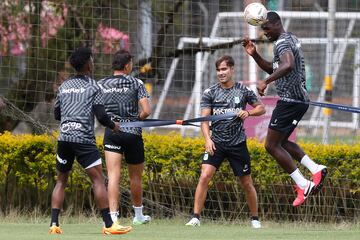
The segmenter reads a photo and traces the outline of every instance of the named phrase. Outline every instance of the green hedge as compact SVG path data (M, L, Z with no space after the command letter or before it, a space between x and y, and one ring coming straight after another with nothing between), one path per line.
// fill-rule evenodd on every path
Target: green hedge
M31 209L35 206L48 211L56 173L55 168L55 159L56 138L44 135L37 136L31 135L12 135L7 132L0 135L0 204L4 212L11 207ZM162 135L150 134L144 134L146 166L144 176L144 194L147 199L155 204L152 208L157 208L157 204L165 204L167 209L173 208L183 212L191 212L194 190L200 173L201 161L204 150L204 142L202 138L184 138L177 134ZM359 216L360 168L360 143L349 145L338 144L334 145L325 145L304 143L300 144L308 155L319 163L327 165L329 169L329 179L327 183L330 188L328 205L337 204L342 199L350 199L350 208L348 202L344 203L341 208L352 209L350 216ZM291 193L289 199L283 199L279 193L293 191L287 187L292 184L289 177L266 152L262 144L254 140L248 140L248 146L252 159L252 175L259 194L260 209L263 215L276 211L278 215L285 210L287 215L292 214L292 208L274 209L274 202L290 202ZM93 203L91 191L91 183L80 166L76 164L70 178L65 207L71 206L74 210L79 212L92 207ZM209 196L214 193L216 198L238 198L240 193L237 189L232 171L227 163L223 165L214 178ZM126 191L128 184L126 168L122 169L122 177L127 181L122 181L124 200L128 192ZM97 143L102 152L102 139L98 138ZM236 196L228 196L229 186ZM211 208L213 203L208 203L205 208Z

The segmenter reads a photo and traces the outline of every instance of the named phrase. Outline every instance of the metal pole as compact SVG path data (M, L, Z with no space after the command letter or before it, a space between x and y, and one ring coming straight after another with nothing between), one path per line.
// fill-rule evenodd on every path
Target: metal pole
M332 97L332 59L334 46L335 24L335 16L336 4L336 0L329 0L328 5L328 10L329 16L328 14L327 29L327 34L328 42L326 50L326 67L324 80L325 82L325 100L331 103ZM329 143L330 127L331 110L325 108L323 112L324 116L323 140L324 145Z
M146 58L151 56L152 44L152 23L151 8L152 8L150 0L142 0L144 1L140 1L140 13L141 11L140 18L141 26L140 41L141 41L140 45L142 48L142 53L140 54L140 58Z

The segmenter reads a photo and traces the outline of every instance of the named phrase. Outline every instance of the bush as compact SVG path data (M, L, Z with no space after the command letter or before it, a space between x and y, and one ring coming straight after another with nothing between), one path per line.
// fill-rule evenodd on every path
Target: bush
M10 208L39 208L45 210L49 209L52 190L54 186L56 172L55 167L56 155L55 157L56 138L44 135L37 136L31 135L11 135L8 131L0 135L0 203L4 212ZM204 148L204 140L200 138L185 138L173 133L168 135L144 134L145 154L146 161L144 177L144 194L146 199L154 204L154 208L159 204L175 211L188 212L192 206L195 188L198 180ZM330 194L326 204L330 206L337 205L341 202L341 214L349 214L354 217L358 213L359 203L358 198L360 190L360 143L353 145L346 145L342 144L328 145L302 143L301 145L311 158L322 164L327 165L330 173L327 183L331 192L325 194ZM291 192L291 179L266 152L262 143L249 139L248 146L252 159L252 176L258 190L260 209L263 215L271 217L268 213L275 212L290 215L295 211L291 207L281 208L280 203L290 202L293 194L281 194ZM91 184L85 173L76 163L69 180L68 194L66 198L65 207L72 207L74 212L80 212L94 207L91 191ZM211 190L208 195L221 200L226 199L231 200L244 197L238 188L231 169L228 164L223 164L211 183L215 191ZM124 188L123 195L129 195L128 189L128 181L126 168L122 168L122 177L125 181L120 182ZM102 139L98 138L96 143L102 152ZM224 203L220 208L232 208ZM208 203L207 208L215 207ZM329 210L329 216L334 213ZM131 206L130 202L124 207Z

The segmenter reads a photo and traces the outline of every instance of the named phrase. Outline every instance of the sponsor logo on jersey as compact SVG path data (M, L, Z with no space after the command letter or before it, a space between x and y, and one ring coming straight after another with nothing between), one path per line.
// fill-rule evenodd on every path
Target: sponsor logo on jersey
M115 93L113 92L120 93L124 93L128 91L130 89L126 87L122 88L111 88L107 89L103 88L103 92L106 93Z
M241 111L241 108L214 108L213 111L213 115L217 115L224 114L232 112L237 113Z
M85 92L86 89L84 88L69 88L67 89L63 89L62 88L61 93L66 94L72 93L76 93L76 94Z
M68 132L68 131L81 129L82 125L81 123L75 122L66 122L61 125L60 130L62 132Z

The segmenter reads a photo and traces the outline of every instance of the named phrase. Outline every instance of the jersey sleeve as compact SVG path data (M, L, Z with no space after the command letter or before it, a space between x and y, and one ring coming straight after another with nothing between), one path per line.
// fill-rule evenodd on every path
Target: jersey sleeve
M59 89L56 94L54 105L54 116L55 120L61 120L61 115L60 102Z
M278 40L276 44L275 45L275 50L277 53L279 57L284 53L289 51L293 51L291 50L291 46L287 39L283 38L283 39Z
M150 96L145 87L144 83L140 80L139 81L138 97L138 101L139 100L143 98L149 98Z
M259 100L255 93L250 88L246 87L246 100L248 104L253 104L257 102L259 102Z
M59 95L60 91L59 89L56 93L55 101L54 104L54 108L59 108L60 106L60 96Z
M93 105L104 105L104 101L102 87L101 89L99 85L96 85L95 89L95 93L94 98Z
M203 94L202 97L200 105L202 109L205 108L212 108L212 97L210 89L206 89Z

